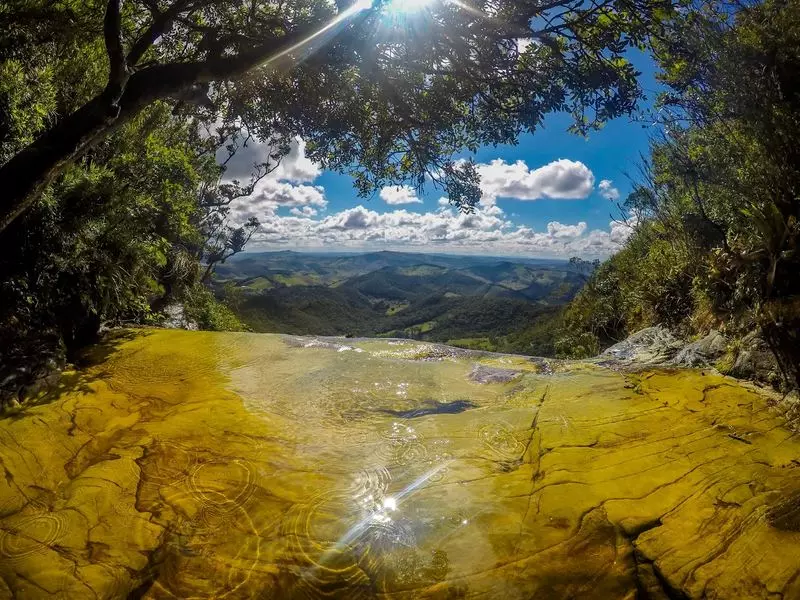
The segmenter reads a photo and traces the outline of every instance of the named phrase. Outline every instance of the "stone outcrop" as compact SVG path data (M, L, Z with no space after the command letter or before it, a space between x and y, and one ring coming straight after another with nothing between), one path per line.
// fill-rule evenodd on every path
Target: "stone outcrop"
M409 600L420 598L587 599L682 598L800 598L800 441L766 397L727 378L693 369L612 370L589 362L552 362L547 373L526 357L448 354L432 360L427 345L370 340L346 341L361 352L297 345L280 336L160 330L138 332L99 365L77 375L73 385L51 404L34 406L0 424L0 598L327 598ZM520 372L515 378L478 383L470 378L477 362L483 369Z
M670 362L683 347L685 343L673 335L669 329L661 326L655 326L640 330L622 341L608 348L601 354L601 358L633 363L646 364L664 364Z
M183 304L178 302L174 302L165 306L162 311L164 318L160 326L167 329L182 329L195 331L199 329L198 324L187 316L185 312L185 308Z
M703 367L713 365L723 356L726 354L729 343L728 339L718 331L712 330L709 334L698 340L687 344L678 352L673 361L675 364L690 367Z
M696 341L688 342L677 337L665 327L656 326L641 330L605 350L595 361L601 364L638 367L655 365L700 368L712 367L727 375L769 385L779 389L785 385L778 362L773 353L759 333L754 331L739 339L731 339L715 329Z
M775 385L779 385L782 380L778 363L773 353L764 340L756 332L752 332L743 338L731 358L733 364L729 371L732 376L745 379L751 379Z

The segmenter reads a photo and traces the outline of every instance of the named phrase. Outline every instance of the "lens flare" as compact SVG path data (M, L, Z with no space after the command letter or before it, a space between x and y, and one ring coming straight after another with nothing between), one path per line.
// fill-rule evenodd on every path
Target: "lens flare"
M387 3L385 8L388 12L401 13L413 13L421 11L432 4L437 0L392 0Z

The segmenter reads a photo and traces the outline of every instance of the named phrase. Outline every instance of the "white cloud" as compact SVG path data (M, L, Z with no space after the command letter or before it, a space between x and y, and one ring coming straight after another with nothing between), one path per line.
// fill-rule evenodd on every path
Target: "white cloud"
M422 203L412 186L395 186L383 188L379 197L391 207L386 213L363 206L356 206L331 214L319 214L329 207L324 188L313 183L320 173L320 168L305 157L303 141L296 139L286 161L260 182L250 197L239 200L232 206L232 221L241 223L251 216L258 217L262 225L249 246L250 250L292 248L403 249L503 255L605 257L617 250L630 234L630 226L612 221L607 229L589 230L587 222L567 223L552 221L541 231L514 222L517 215L508 216L494 202L498 197L531 200L542 198L586 198L594 189L594 175L584 164L563 158L531 171L524 162L509 163L499 160L477 165L485 198L472 214L463 214L453 207L445 196L439 199L435 210L422 213L412 212L397 205ZM601 192L613 189L611 180L598 185ZM375 207L383 211L387 206L381 203Z
M533 170L529 169L525 162L519 160L514 163L507 163L503 160L497 159L490 162L477 165L477 170L481 178L482 200L483 204L493 204L498 197L522 200L535 200L544 198L559 199L580 199L588 197L594 189L594 175L585 164L567 159L560 159Z
M323 208L328 204L324 197L324 189L320 186L300 185L272 180L268 179L258 186L251 197L256 201L262 200L268 202L280 205L291 206L304 206L309 205Z
M267 248L338 248L361 249L391 248L413 250L446 251L461 253L516 254L531 256L550 256L567 258L571 256L598 257L607 256L617 249L631 231L626 224L611 222L607 230L588 230L587 223L564 224L557 221L550 222L543 231L515 224L496 206L478 207L474 213L465 215L451 208L437 208L434 212L416 213L401 208L382 213L363 206L357 206L320 218L298 207L290 217L270 213L262 222L262 229L254 238L250 249Z
M250 196L238 199L231 206L231 218L234 223L242 223L251 217L256 217L263 221L266 217L275 215L280 207L290 208L290 213L298 217L311 217L327 207L324 188L320 186L310 185L322 172L319 166L305 156L305 143L300 137L295 137L290 144L290 150L269 174L258 182ZM274 148L268 143L255 142L251 140L248 145L240 149L227 166L225 181L239 180L244 183L250 181L255 164L271 162L270 154Z
M605 179L598 184L598 188L601 195L605 198L612 201L617 201L620 197L620 193L618 189L613 186L613 181Z
M526 50L534 41L532 38L516 38L516 43L517 49L520 54L524 53Z
M320 166L308 159L305 154L306 142L299 137L295 137L290 143L290 149L288 154L282 157L276 167L270 155L277 149L271 143L248 140L247 145L239 148L235 154L226 164L225 179L229 181L236 180L245 183L249 181L255 169L255 165L268 164L276 168L267 176L272 179L297 183L311 183L321 174ZM227 157L227 151L223 148L217 154L218 161L223 162Z
M295 207L291 208L290 213L293 215L300 217L310 217L318 215L318 211L310 206L303 206L301 207Z
M328 206L324 194L324 187L278 181L267 178L259 183L251 196L236 200L231 206L231 218L234 223L241 223L254 216L260 220L269 215L274 215L280 207L286 207L292 209L298 209L303 216L312 216L317 214L317 209L324 209ZM292 214L299 214L295 210Z
M288 181L295 183L308 183L312 182L321 175L322 171L319 165L315 163L306 157L305 152L306 142L299 137L295 137L290 144L290 152L286 156L282 158L276 170L270 175L276 179Z
M580 222L575 225L566 225L556 221L553 221L547 224L547 233L556 238L573 238L581 236L587 229L587 222Z
M402 186L393 186L383 187L380 191L380 198L390 205L398 205L420 203L424 202L416 196L416 190L407 184Z

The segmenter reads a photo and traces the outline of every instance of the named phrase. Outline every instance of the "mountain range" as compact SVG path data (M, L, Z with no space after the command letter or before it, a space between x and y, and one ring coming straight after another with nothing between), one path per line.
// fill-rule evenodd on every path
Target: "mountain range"
M318 254L285 251L240 254L217 268L214 285L245 323L255 331L300 334L401 337L443 342L473 348L543 354L550 349L537 346L536 332L551 327L561 305L570 300L583 284L583 277L568 261L405 253L388 251L359 254Z

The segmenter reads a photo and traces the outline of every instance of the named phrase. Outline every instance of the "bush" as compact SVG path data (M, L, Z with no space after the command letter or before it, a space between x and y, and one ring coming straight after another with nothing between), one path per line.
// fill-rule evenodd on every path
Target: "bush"
M201 284L197 284L186 293L184 304L185 316L192 321L196 322L200 329L216 331L245 331L249 330L238 318L224 300L218 300L208 288Z

